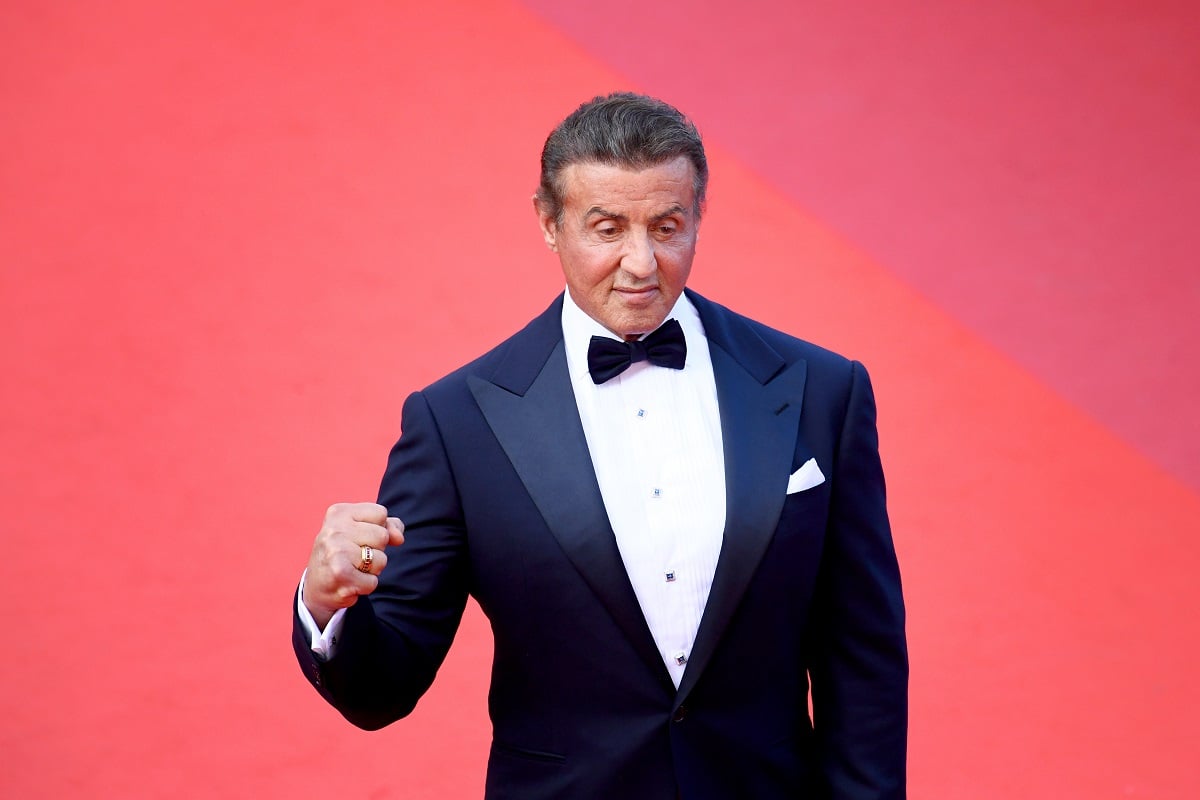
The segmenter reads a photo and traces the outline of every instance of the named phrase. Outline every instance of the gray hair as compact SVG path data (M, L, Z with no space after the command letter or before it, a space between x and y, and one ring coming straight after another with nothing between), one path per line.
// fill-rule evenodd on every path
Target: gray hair
M626 92L596 97L583 104L559 124L547 138L541 156L541 177L536 196L539 204L561 224L565 189L561 182L562 172L573 163L600 163L638 170L656 166L683 156L687 157L693 166L694 212L698 220L703 211L708 177L707 162L701 138L694 124L673 106L652 97Z

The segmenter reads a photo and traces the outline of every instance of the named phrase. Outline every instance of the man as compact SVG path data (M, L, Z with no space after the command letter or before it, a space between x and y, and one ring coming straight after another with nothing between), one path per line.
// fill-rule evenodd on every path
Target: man
M619 93L585 103L552 132L543 151L541 184L533 201L544 239L561 260L568 291L520 332L479 359L408 398L377 504L335 504L316 540L296 605L294 648L316 689L356 726L377 729L407 714L432 682L471 594L491 621L496 643L489 706L494 732L485 792L488 799L591 798L897 798L905 796L907 662L900 582L885 506L872 391L862 366L742 317L686 290L709 176L699 134L677 110L652 98Z

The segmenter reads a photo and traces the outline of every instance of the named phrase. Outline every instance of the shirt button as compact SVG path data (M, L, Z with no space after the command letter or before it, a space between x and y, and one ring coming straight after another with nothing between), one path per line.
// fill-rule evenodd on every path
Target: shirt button
M652 491L652 497L656 499L662 497L662 489L655 487Z
M673 570L665 573L665 580L668 582L674 582L676 579L676 575Z
M674 660L676 664L682 666L687 662L686 654L682 651L677 651L674 655Z

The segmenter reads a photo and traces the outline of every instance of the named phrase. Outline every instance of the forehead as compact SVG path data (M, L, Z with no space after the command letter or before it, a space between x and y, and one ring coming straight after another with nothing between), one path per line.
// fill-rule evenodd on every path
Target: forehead
M593 208L627 212L638 210L650 212L674 205L690 211L694 204L694 168L687 156L680 156L675 159L645 168L632 168L595 162L581 162L568 165L562 172L562 184L564 191L564 204L567 210L584 213Z

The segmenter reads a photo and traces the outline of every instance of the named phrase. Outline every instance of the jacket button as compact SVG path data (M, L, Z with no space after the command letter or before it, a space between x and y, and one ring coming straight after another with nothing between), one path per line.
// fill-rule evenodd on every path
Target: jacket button
M671 718L672 722L678 723L683 721L687 717L688 710L686 705L680 705L674 712Z

